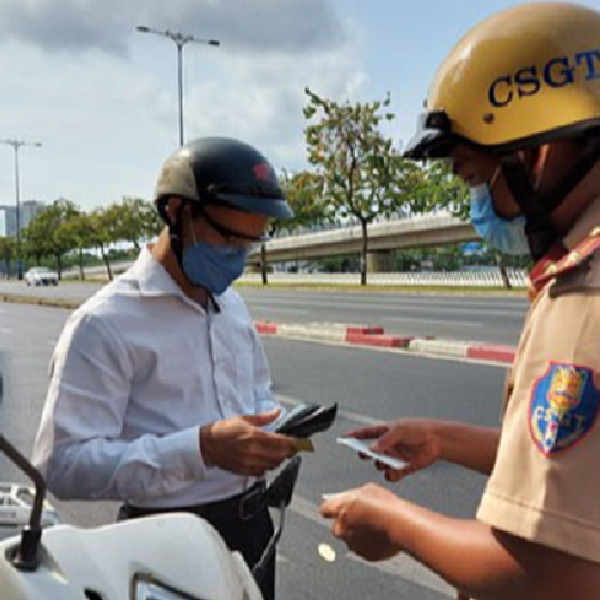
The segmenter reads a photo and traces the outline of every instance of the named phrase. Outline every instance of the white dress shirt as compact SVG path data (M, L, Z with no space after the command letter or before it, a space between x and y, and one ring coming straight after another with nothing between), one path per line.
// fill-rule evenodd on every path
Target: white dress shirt
M203 308L188 298L148 250L144 250L130 270L98 292L69 317L51 359L48 393L33 453L33 462L45 475L50 491L62 499L127 500L139 507L154 508L198 504L225 498L243 491L254 481L214 467L205 467L200 450L200 427L207 422L271 410L277 406L270 388L270 375L263 347L242 298L230 288L217 299L221 312Z

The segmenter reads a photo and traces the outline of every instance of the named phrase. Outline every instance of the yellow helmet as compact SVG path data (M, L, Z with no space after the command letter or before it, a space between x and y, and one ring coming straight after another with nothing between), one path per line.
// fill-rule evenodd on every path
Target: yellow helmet
M510 152L579 133L600 125L600 13L587 7L569 3L541 2L524 4L501 12L482 22L469 31L449 54L438 70L429 89L425 114L421 116L419 130L406 149L406 156L417 159L446 156L454 144L464 141L501 152Z

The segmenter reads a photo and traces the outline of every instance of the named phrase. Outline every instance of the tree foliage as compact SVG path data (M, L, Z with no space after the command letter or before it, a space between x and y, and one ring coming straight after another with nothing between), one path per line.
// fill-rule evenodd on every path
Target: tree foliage
M322 194L319 200L330 213L343 216L351 215L360 222L362 230L361 283L366 286L367 272L368 226L377 216L395 214L408 202L412 186L409 180L418 174L418 167L412 163L403 159L390 138L385 136L380 129L382 121L392 121L396 116L389 111L390 101L389 95L382 101L352 104L348 102L342 103L322 98L306 87L308 102L304 109L304 115L308 122L305 133L309 161L315 168L322 185Z
M80 274L80 278L84 278L84 252L94 249L99 249L110 280L112 276L109 258L109 251L112 246L121 242L129 242L138 252L141 243L156 236L162 228L162 222L153 204L140 198L125 197L121 202L87 212L80 210L74 202L63 199L57 200L36 215L23 232L25 253L40 265L42 257L53 256L61 277L63 257L73 252L77 252ZM10 262L13 252L7 250L3 255L6 262ZM6 273L10 270L6 264ZM3 246L0 246L1 255Z

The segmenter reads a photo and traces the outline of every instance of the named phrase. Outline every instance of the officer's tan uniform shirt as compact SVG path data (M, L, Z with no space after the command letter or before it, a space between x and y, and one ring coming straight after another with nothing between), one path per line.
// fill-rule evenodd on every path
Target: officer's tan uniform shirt
M478 519L490 525L523 538L596 562L600 562L600 430L597 423L600 404L600 249L583 260L571 252L575 267L557 276L534 301L527 316L508 386L501 438L497 459L479 508ZM600 198L587 208L564 241L569 250L577 249L600 224Z

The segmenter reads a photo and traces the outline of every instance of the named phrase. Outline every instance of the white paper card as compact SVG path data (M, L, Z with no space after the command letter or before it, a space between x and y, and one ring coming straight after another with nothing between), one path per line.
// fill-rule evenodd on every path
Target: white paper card
M344 445L356 451L382 463L396 470L401 470L409 465L407 462L397 458L384 454L379 454L374 452L370 449L370 445L374 442L370 439L368 444L363 441L355 438L337 438L337 443Z

